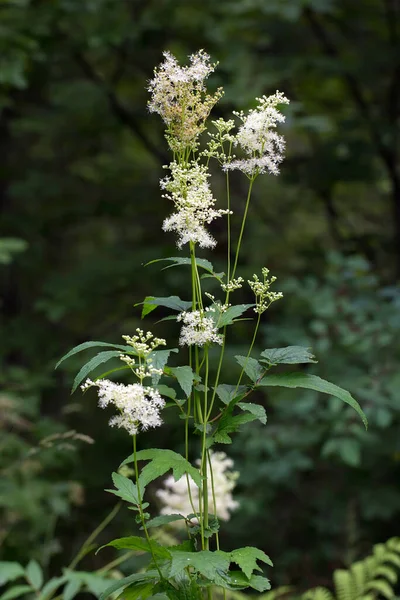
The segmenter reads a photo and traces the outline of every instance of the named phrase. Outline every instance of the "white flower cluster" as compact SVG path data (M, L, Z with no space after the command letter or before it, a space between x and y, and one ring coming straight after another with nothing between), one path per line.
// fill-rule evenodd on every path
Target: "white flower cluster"
M222 345L223 341L223 337L222 334L218 334L218 330L212 317L206 316L208 311L201 310L191 311L192 312L185 311L179 314L176 321L184 323L181 329L179 344L182 345L191 345L202 346L213 342Z
M148 105L150 112L155 112L159 114L167 125L167 138L172 150L176 152L182 152L188 147L195 148L197 144L196 140L205 127L205 122L212 108L222 95L222 91L218 90L214 95L207 95L204 82L215 69L216 64L211 64L209 55L201 50L189 57L190 61L190 66L181 67L174 56L168 52L164 52L164 61L154 72L154 77L149 83L148 89L152 95Z
M269 289L272 284L276 281L276 277L274 275L268 279L269 271L266 267L262 268L263 281L260 281L256 274L253 275L253 281L248 280L249 285L256 297L256 306L254 310L256 313L261 314L266 311L273 302L283 297L282 292L271 292Z
M135 435L141 430L146 430L151 427L157 427L161 425L162 421L160 415L160 410L165 406L165 402L157 390L142 385L138 383L126 385L113 382L107 379L99 380L94 382L89 379L80 387L84 391L93 386L98 387L99 405L102 409L110 404L114 404L119 409L120 414L112 417L109 422L110 426L115 426L126 429L130 435Z
M233 279L226 283L226 284L222 283L221 286L222 290L226 292L232 292L238 289L242 288L243 279L242 277L238 277L238 278Z
M171 173L171 177L166 177L160 181L161 188L169 192L163 196L173 201L176 211L171 216L164 220L163 227L164 231L176 231L178 235L178 248L189 242L198 243L201 248L212 248L216 245L216 241L204 227L215 219L227 213L227 210L218 210L214 208L216 201L213 196L208 182L209 174L205 166L193 162L187 167L174 162L169 166Z
M233 499L232 492L235 486L239 473L231 470L233 466L233 461L223 452L210 452L210 458L213 474L213 482L216 504L215 508L212 493L212 485L209 486L208 495L209 512L212 513L216 512L216 516L222 520L227 521L230 517L230 512L234 510L239 506L238 502ZM194 512L191 504L188 492L188 482L185 476L176 481L174 480L173 476L169 476L164 482L164 489L157 490L156 494L164 505L160 512L165 515L179 513L186 517ZM192 499L196 512L199 512L199 489L189 476L189 482ZM175 525L182 525L183 522L177 521ZM200 459L196 462L200 465Z
M282 161L285 144L284 138L275 132L277 124L285 121L284 115L275 107L279 104L288 104L289 100L278 90L273 96L257 98L258 106L247 114L243 112L235 113L243 122L236 136L236 144L240 146L247 156L246 158L225 163L224 170L239 170L250 177L267 172L275 175L279 174L279 165Z

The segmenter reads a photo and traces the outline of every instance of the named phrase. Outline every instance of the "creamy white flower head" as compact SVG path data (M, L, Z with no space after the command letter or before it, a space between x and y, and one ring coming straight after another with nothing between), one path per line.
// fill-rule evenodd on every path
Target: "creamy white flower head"
M233 499L232 493L239 475L239 473L231 470L233 466L233 461L223 452L214 452L210 451L210 459L212 467L216 507L214 504L211 485L209 488L209 494L208 501L210 513L214 513L220 519L226 521L230 519L230 512L238 508L239 503ZM164 481L164 489L161 489L156 492L157 497L161 500L164 505L160 512L164 515L178 513L186 517L194 512L188 493L188 483L186 477L182 477L176 482L172 475ZM189 476L189 483L194 507L199 513L199 489ZM182 526L183 521L177 521L172 525ZM200 465L200 459L196 463Z
M202 346L206 344L215 343L222 345L223 341L223 336L218 334L218 330L212 317L207 317L205 311L197 310L189 312L185 311L179 314L176 321L184 323L183 324L180 335L179 344L182 345L191 345Z
M159 114L167 125L167 138L172 150L179 152L190 146L194 148L199 135L204 129L204 124L212 108L221 96L223 91L219 90L213 96L206 93L205 81L211 73L215 70L216 64L212 64L208 54L201 50L189 57L190 65L181 67L174 56L168 52L164 52L164 61L154 72L154 77L149 83L148 89L151 93L151 99L148 104L150 112L155 112Z
M205 226L210 224L213 220L227 214L226 210L214 209L216 201L212 194L208 180L210 176L205 166L192 162L187 167L174 162L169 165L172 177L166 177L160 181L161 188L167 192L164 197L173 201L176 210L171 216L164 220L163 231L175 231L179 234L177 244L179 248L190 241L204 248L212 248L216 245L216 241L207 230Z
M110 425L125 428L131 435L135 435L141 430L145 430L151 427L157 427L161 425L162 421L160 415L160 410L165 406L165 402L157 390L142 385L138 383L126 385L105 379L98 380L94 382L88 379L82 387L83 391L93 386L98 387L99 407L104 408L110 404L114 404L121 414L112 417L109 423Z
M247 156L246 158L225 162L224 170L240 170L250 177L267 172L275 175L279 174L279 165L284 157L285 142L283 137L274 131L278 124L285 121L284 115L275 107L279 104L288 104L289 100L278 90L273 96L257 98L258 106L247 114L241 112L236 114L243 122L236 136L235 144L240 146Z

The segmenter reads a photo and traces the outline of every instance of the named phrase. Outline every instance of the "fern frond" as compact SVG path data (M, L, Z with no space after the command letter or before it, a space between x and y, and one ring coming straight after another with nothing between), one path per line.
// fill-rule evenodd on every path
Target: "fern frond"
M394 585L397 581L398 577L398 574L395 569L390 566L383 564L378 566L374 572L374 577L381 577L388 580L390 583Z
M395 593L392 586L386 581L382 579L377 579L370 582L367 587L368 590L374 591L383 596L389 600L391 600L396 597Z
M336 600L355 600L357 597L355 588L356 588L352 577L350 571L341 569L339 569L334 572L333 577L335 587L336 595Z
M309 590L302 594L301 600L334 600L332 593L326 588L320 586Z

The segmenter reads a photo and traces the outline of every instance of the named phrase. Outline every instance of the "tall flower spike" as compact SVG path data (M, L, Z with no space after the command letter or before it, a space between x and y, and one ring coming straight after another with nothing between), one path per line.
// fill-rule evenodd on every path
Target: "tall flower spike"
M181 67L174 56L168 52L164 52L164 61L154 72L154 77L149 83L148 89L152 95L148 105L150 112L155 112L159 114L167 125L167 139L171 148L175 152L182 152L189 147L193 149L197 148L197 138L204 129L206 120L212 108L223 94L220 88L213 96L206 93L205 81L215 69L216 64L210 63L210 58L208 54L201 50L189 57L190 65Z
M278 124L285 121L285 117L276 107L280 104L288 104L289 100L278 90L273 96L257 98L258 106L246 115L243 111L235 114L243 121L236 136L235 144L240 146L247 156L246 158L225 163L224 170L239 170L251 177L268 172L275 175L279 174L279 166L284 157L285 142L283 137L274 131Z

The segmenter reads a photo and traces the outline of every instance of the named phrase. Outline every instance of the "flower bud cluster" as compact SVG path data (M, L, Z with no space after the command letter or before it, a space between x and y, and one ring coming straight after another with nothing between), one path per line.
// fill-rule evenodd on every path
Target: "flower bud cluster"
M282 292L271 292L269 288L276 281L276 277L274 275L268 279L269 271L266 267L262 268L263 281L260 281L256 274L253 275L253 281L249 280L248 283L256 298L256 306L254 309L255 313L261 314L266 311L273 302L283 297Z
M128 335L123 335L122 337L128 345L132 347L139 357L145 358L158 347L166 345L166 340L161 338L154 337L154 335L149 331L145 333L139 328L136 329L137 335L132 337ZM134 364L134 358L133 360L132 364ZM124 360L126 361L128 365L128 361Z
M242 284L245 280L241 277L239 277L229 281L229 282L225 284L223 282L221 285L222 290L226 292L232 292L235 290L242 288Z

